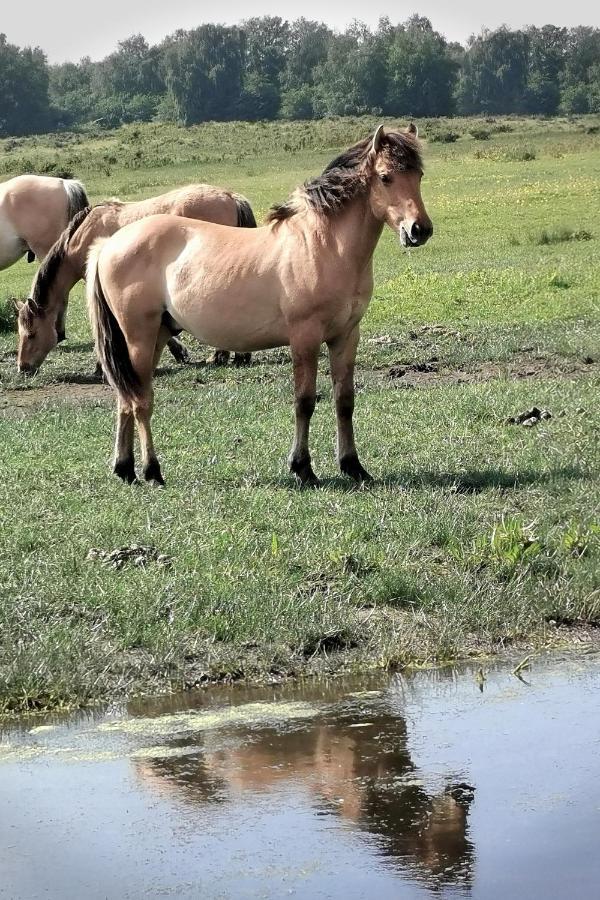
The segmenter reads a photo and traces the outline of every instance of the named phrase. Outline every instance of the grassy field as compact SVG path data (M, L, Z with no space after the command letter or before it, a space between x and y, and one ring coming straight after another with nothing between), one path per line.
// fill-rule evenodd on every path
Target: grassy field
M260 677L430 662L512 646L529 647L590 635L582 625L600 624L600 457L599 446L600 316L600 118L572 120L455 120L418 123L428 140L424 197L437 231L428 246L407 253L387 230L377 250L375 296L364 323L359 359L356 425L362 460L377 480L373 489L357 490L337 473L334 457L334 423L326 359L322 360L311 450L323 488L300 492L287 474L285 461L292 435L291 381L287 350L257 354L251 368L214 370L202 364L209 351L188 340L195 364L182 368L170 363L158 379L154 430L168 488L125 487L108 473L113 427L113 396L88 377L94 366L80 287L72 298L67 340L32 380L16 375L9 296L26 297L34 269L23 262L0 274L0 711L75 704L137 691L153 692L226 677ZM145 197L189 181L205 180L240 190L250 198L258 217L375 124L359 119L307 124L216 124L185 130L168 126L124 128L116 132L0 141L0 173L67 170L84 179L92 199ZM169 560L114 568L89 549L108 551L133 545L154 547ZM506 424L506 419L535 405L553 414L534 427Z

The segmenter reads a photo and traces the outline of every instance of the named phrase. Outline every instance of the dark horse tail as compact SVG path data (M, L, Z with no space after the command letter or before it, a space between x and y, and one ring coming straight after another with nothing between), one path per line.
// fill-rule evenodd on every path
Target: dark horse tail
M90 205L84 186L79 180L71 179L63 179L63 184L68 200L68 209L67 213L69 222L79 212Z
M86 282L87 302L95 340L96 352L110 385L121 394L132 399L139 396L141 384L139 377L133 366L125 337L105 297L98 271L98 258L106 239L101 239L95 242L89 255Z
M247 228L257 228L257 223L253 211L248 200L244 196L237 194L233 195L236 204L237 214L237 226Z

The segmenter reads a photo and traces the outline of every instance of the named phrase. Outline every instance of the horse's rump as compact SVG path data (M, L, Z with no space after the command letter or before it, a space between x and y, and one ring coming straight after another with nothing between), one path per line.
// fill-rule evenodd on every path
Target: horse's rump
M63 179L63 184L68 200L68 210L67 208L68 223L78 213L90 205L89 200L83 185L79 180L71 179Z

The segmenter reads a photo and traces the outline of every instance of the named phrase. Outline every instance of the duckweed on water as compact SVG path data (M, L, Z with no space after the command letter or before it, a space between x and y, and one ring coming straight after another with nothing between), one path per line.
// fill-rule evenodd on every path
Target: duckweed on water
M276 724L297 719L311 718L318 714L318 708L306 702L292 702L270 703L256 702L237 707L227 707L220 709L205 711L193 711L154 718L144 718L126 719L103 723L97 727L99 731L135 734L173 735L187 732L204 731L240 725L251 727L255 725Z

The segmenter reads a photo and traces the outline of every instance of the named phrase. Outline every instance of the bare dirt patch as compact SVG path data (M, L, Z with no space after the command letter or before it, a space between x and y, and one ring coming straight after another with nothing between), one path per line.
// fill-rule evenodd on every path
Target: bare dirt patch
M584 360L557 358L533 358L525 356L519 356L510 361L486 361L464 369L447 366L435 356L420 362L397 362L387 369L386 378L395 382L395 386L408 388L425 387L441 384L467 384L485 382L497 379L538 379L550 377L569 377L600 372L600 365L588 357Z
M76 404L105 402L110 403L113 398L113 393L107 385L99 383L84 383L80 384L68 383L58 383L38 388L34 388L10 390L0 393L0 410L30 409L41 406L48 402L57 401L72 403Z

